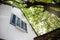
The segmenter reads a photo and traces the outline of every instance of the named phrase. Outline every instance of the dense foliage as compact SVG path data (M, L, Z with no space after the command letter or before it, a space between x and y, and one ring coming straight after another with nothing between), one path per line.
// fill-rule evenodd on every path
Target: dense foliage
M60 25L60 21L58 17L53 14L50 14L48 11L42 12L43 8L35 8L31 7L27 9L24 8L23 10L25 11L23 11L25 15L29 22L35 30L36 31L38 35L40 35L53 30L59 27ZM28 13L27 11L28 9Z
M29 21L29 23L31 24L35 31L38 35L41 35L45 33L53 30L60 27L60 18L58 18L55 14L49 12L49 11L45 10L45 9L43 5L35 5L35 6L31 6L32 7L26 8L26 6L29 6L24 3L25 1L22 1L22 0L6 0L5 2L9 3L22 10L24 14L23 15L27 18L28 21ZM34 3L35 1L37 1L37 2L43 2L48 4L48 3L53 3L53 4L60 3L60 0L29 0L30 2ZM53 10L60 12L60 8L56 8L56 7L50 7ZM44 10L45 10L45 11Z

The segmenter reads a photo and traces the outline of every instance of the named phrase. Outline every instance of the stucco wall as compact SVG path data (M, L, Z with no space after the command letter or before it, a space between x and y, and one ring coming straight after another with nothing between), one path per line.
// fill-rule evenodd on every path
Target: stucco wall
M36 37L36 35L31 27L25 18L22 14L22 12L17 8L6 5L2 4L1 6L0 4L0 38L2 38L6 40L33 40L34 37ZM27 23L27 30L29 31L25 32L21 30L19 29L18 29L14 26L10 24L11 14L13 13L17 16L22 20Z

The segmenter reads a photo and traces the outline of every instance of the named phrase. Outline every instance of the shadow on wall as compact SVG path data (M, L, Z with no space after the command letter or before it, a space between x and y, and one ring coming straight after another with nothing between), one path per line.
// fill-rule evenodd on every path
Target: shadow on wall
M4 40L6 39L1 39L0 37L0 40Z

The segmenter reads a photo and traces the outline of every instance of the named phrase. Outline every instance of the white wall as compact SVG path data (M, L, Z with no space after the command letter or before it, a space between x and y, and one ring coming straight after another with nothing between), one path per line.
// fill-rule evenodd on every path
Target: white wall
M7 5L2 4L1 6L0 4L0 38L2 38L6 40L33 40L34 37L36 37L36 35L31 27L25 18L22 14L22 12L17 8L12 7ZM14 26L10 24L10 20L12 12L13 13L15 13L19 18L20 16L20 19L27 23L27 27L28 33L22 31L18 29Z

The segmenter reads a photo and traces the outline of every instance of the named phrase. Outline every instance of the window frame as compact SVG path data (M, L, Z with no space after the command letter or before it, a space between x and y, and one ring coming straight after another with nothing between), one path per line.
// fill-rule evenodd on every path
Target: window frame
M27 24L22 20L14 14L11 14L11 18L10 18L10 24L20 29L21 29L27 32ZM13 19L13 16L15 15L15 23L12 22L14 19ZM17 23L20 22L20 23ZM21 24L19 25L19 24ZM20 20L20 21L19 21ZM23 24L22 23L23 23Z

